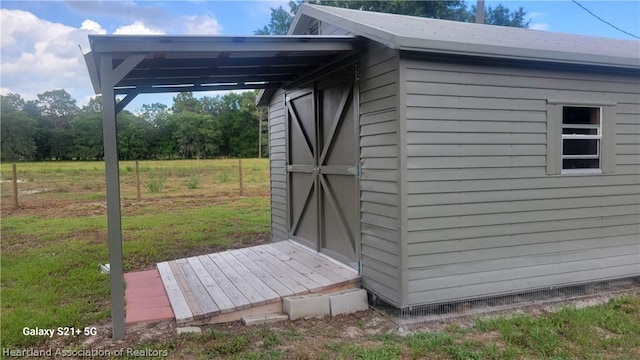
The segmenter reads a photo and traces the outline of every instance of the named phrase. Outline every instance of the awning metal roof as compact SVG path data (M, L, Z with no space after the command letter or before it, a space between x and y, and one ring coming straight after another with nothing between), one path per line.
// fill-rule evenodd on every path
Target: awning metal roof
M351 36L135 36L112 35L89 35L91 50L85 57L94 89L97 94L101 92L100 63L102 54L108 54L112 62L112 68L116 69L121 63L128 61L136 65L116 82L114 89L116 94L132 94L189 91L206 91L244 89L276 89L328 63L333 59L356 50L357 37Z

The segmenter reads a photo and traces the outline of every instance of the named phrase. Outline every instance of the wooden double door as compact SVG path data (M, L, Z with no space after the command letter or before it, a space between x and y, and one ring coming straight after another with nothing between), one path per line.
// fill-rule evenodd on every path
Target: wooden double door
M285 109L287 129L287 166L289 199L288 216L289 235L291 239L356 268L359 263L360 244L359 177L360 172L359 159L357 108L357 97L353 77L342 74L328 80L316 83L309 87L288 93L285 98Z

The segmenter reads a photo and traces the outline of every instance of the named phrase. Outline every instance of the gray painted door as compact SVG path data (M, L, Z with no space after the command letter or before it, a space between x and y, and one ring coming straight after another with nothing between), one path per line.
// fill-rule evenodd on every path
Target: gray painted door
M288 147L289 213L289 230L290 238L347 264L357 267L359 255L359 194L357 165L359 160L357 143L356 112L354 104L354 82L348 77L342 76L328 81L318 83L312 88L295 91L287 95L286 107Z

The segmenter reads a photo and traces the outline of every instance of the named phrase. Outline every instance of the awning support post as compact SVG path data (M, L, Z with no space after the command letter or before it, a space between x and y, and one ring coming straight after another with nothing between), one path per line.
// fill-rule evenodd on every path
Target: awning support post
M114 86L143 59L144 55L133 55L128 58L115 69L113 67L112 55L103 53L100 57L100 72L103 113L103 126L104 152L106 176L107 208L108 233L110 272L111 305L112 327L112 335L114 339L125 339L125 314L124 291L122 236L120 198L119 166L117 140L116 109Z

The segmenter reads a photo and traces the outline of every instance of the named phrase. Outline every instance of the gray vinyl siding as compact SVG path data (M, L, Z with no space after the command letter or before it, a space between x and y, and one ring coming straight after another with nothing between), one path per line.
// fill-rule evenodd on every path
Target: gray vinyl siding
M359 96L360 106L360 151L362 171L360 187L361 191L361 212L362 266L363 286L391 304L399 306L401 302L401 282L400 235L399 231L398 162L399 151L398 147L399 127L397 106L398 74L398 57L396 51L377 45L373 45L363 52L360 68Z
M545 287L640 275L640 79L627 76L513 68L484 65L446 64L413 59L401 59L406 78L407 252L408 287L406 291L406 306L493 295ZM547 106L550 99L593 104L613 103L613 119L603 119L612 130L604 150L614 151L612 172L592 175L547 175Z
M269 147L270 169L271 224L272 232L272 241L280 241L288 239L287 217L287 202L286 159L286 142L285 115L283 91L280 90L274 94L269 105Z

